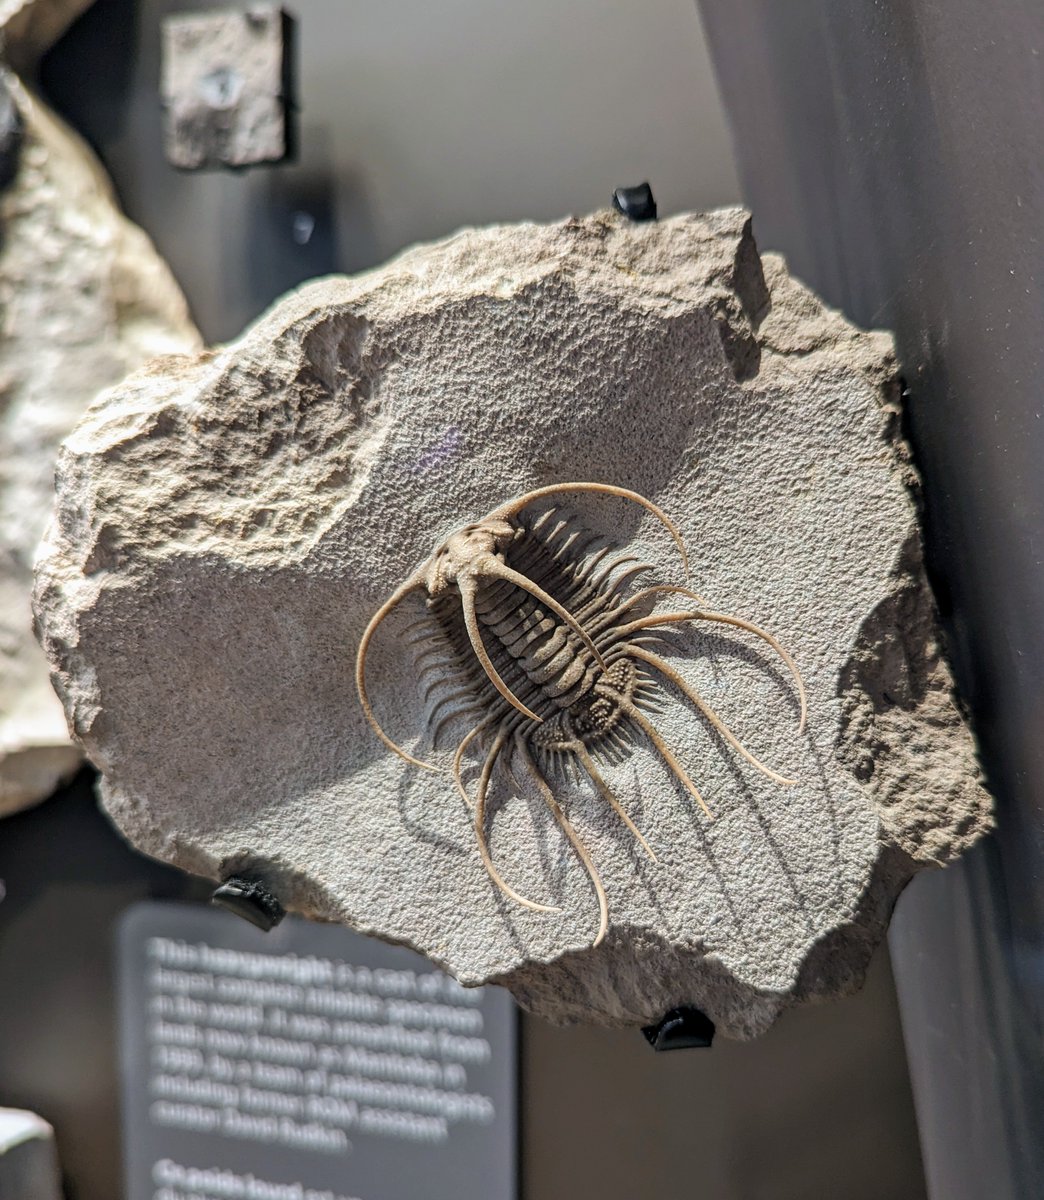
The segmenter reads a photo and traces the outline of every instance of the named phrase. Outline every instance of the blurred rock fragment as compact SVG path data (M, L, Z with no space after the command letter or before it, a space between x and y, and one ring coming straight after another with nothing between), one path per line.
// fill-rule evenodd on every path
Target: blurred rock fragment
M253 6L246 9L170 16L164 20L162 38L162 93L165 110L165 148L168 161L179 168L236 167L283 160L289 152L288 77L291 22L276 6Z
M46 664L33 636L29 599L34 552L52 511L54 462L59 444L98 393L155 356L196 352L201 344L180 289L148 238L119 212L108 178L87 145L53 113L16 72L0 66L0 168L7 180L0 197L0 530L0 816L44 799L78 768L82 756L69 740L61 704L51 688ZM59 5L63 20L45 4L0 7L0 31L9 60L30 65L82 6Z

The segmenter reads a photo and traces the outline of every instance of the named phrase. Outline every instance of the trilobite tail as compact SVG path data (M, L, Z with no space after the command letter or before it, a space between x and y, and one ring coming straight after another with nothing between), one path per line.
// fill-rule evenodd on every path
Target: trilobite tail
M599 909L599 923L593 946L600 944L608 930L608 907L605 891L600 876L588 851L557 801L547 781L530 752L523 729L516 727L510 752L515 752L533 780L542 798L566 836L587 872L595 892ZM522 896L505 881L493 861L486 836L487 802L490 781L494 768L512 733L512 723L502 720L482 766L474 806L474 824L480 856L488 875L501 892L511 900L531 910L545 912L561 912L560 908L539 903ZM461 776L463 757L468 745L492 722L491 717L472 728L460 743L454 756L453 773L458 792L471 808L471 803ZM656 859L642 836L606 787L607 799L646 848L652 858ZM602 790L604 783L594 767L592 777Z
M625 704L624 709L635 723L642 729L673 773L698 803L708 818L713 819L713 814L700 792L670 748L651 722L632 704Z
M622 625L618 624L621 615L656 594L681 594L701 604L705 603L699 595L690 589L673 585L653 585L637 593L593 627L594 636L605 633L604 646L614 646L627 641L633 633L663 625L694 621L724 624L750 632L769 645L785 664L796 686L799 702L799 735L804 731L807 715L807 697L802 676L792 656L775 637L754 623L733 615L703 609L696 612L655 613ZM610 630L606 627L611 624L615 626Z
M634 823L610 788L599 770L582 739L577 738L574 742L568 745L568 750L574 754L594 784L597 791L639 842L653 862L658 862L657 856L641 832ZM566 717L567 728L573 732Z

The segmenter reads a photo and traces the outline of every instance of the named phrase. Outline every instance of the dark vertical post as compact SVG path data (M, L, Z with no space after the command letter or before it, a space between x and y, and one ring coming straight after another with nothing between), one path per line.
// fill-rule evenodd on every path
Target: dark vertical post
M935 1200L1013 1200L1044 1195L1044 1067L1041 1036L1044 1019L1044 412L1041 353L1044 346L1044 159L1042 155L1044 7L1018 2L898 0L838 5L826 0L701 0L700 6L732 126L740 171L761 248L784 251L794 272L862 325L892 327L909 387L908 429L924 479L929 559L962 694L969 701L989 781L999 803L997 836L954 869L917 881L900 903L891 941L929 1183Z

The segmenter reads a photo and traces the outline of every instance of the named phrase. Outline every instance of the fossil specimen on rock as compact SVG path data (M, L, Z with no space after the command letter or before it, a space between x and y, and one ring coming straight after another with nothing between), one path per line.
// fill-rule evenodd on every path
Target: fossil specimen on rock
M380 624L414 591L426 591L430 616L409 645L420 650L414 662L425 700L433 700L428 719L433 744L444 726L465 717L470 727L458 744L452 762L453 782L468 807L472 807L462 775L465 751L480 736L488 742L474 801L475 829L482 862L499 890L524 907L549 913L560 910L522 897L506 883L489 856L485 809L498 760L513 779L512 758L516 756L589 873L598 900L600 921L592 946L600 945L608 929L608 903L598 870L551 787L548 775L580 766L597 791L655 863L656 856L600 772L595 757L625 758L635 734L645 734L679 782L710 818L707 802L645 712L658 706L657 676L671 682L725 741L766 777L786 786L795 783L761 764L671 665L648 646L667 641L666 629L681 622L708 622L746 630L770 645L791 669L801 702L799 733L806 719L803 683L791 658L772 636L742 618L709 611L703 598L686 586L660 583L626 596L625 587L652 566L617 552L552 507L533 520L519 519L535 502L572 493L614 494L647 508L669 529L687 570L688 556L677 526L647 498L611 485L583 482L552 485L518 497L455 533L378 610L363 633L356 659L356 686L369 724L387 748L414 766L433 769L391 741L375 719L365 684L365 663L370 640ZM697 602L702 608L669 614L649 611L666 595Z
M58 510L38 560L37 625L75 733L103 773L103 803L130 839L150 854L214 878L255 876L292 909L413 945L471 983L503 982L530 1008L553 1019L645 1025L679 1004L701 1007L727 1036L754 1036L790 1004L855 988L900 889L915 870L954 858L991 826L991 804L978 778L972 739L954 703L921 561L914 473L898 425L899 394L888 336L857 331L756 250L746 213L729 210L638 224L607 212L557 223L468 230L355 278L324 279L290 294L231 346L149 367L100 397L66 443L58 467ZM719 612L748 616L794 656L808 695L808 727L799 735L797 685L768 644L734 625L683 620L673 625L672 667L760 761L798 781L788 788L751 767L667 677L654 727L715 810L709 822L644 731L618 760L599 759L597 771L659 860L651 862L584 768L554 778L554 792L610 896L606 934L598 946L590 883L535 781L491 795L490 859L510 866L510 887L561 910L535 913L504 896L485 870L468 807L448 778L406 762L375 737L357 697L352 665L372 617L444 540L519 496L573 480L603 481L639 495L674 522L689 551L693 586ZM386 737L423 761L437 698L404 640L405 611L367 641L364 684ZM581 491L565 497L575 529L651 564L658 579L683 585L676 542L654 511L615 496ZM442 627L470 661L464 685L508 703L481 670L461 611ZM536 554L543 505L513 515ZM556 613L581 665L583 638Z

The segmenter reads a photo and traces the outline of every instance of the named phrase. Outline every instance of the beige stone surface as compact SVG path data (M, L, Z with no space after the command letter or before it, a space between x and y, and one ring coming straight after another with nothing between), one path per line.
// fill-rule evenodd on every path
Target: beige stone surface
M70 431L96 393L157 354L198 349L200 343L178 287L146 236L120 214L108 182L87 146L16 78L5 74L22 118L24 133L18 172L11 185L0 193L0 513L0 814L44 798L81 762L80 751L71 744L60 702L51 688L46 664L31 629L32 559L52 509L54 462L60 440Z
M636 225L608 212L558 223L467 230L359 277L322 279L283 299L233 346L150 366L97 399L60 454L57 514L42 549L35 602L40 632L77 738L103 773L103 803L130 839L149 854L218 879L238 870L262 877L292 909L416 946L470 985L494 979L549 1019L644 1025L678 1003L700 1006L729 1037L753 1037L790 1004L855 988L901 887L918 867L948 862L991 827L991 804L979 781L972 740L954 705L920 557L915 478L899 429L898 391L889 337L855 330L756 249L745 213L728 210ZM677 521L690 547L694 586L716 607L767 627L794 653L809 691L809 726L798 735L793 686L766 645L740 631L682 625L670 658L756 755L800 781L784 789L743 762L674 691L665 688L656 724L695 778L716 815L710 822L641 738L605 775L659 857L652 864L588 783L556 775L553 786L603 875L612 923L603 945L591 948L598 918L590 881L533 787L495 776L492 855L513 887L562 911L529 912L500 895L482 867L468 810L446 775L417 770L384 749L363 720L352 680L355 651L370 614L451 532L525 490L571 479L599 480L642 492ZM406 630L425 610L416 596L386 623L373 643L369 687L382 723L406 747L446 765L450 752L427 744L428 709ZM660 580L682 582L672 540L651 516L622 500L576 496L569 505L589 529L651 562Z

